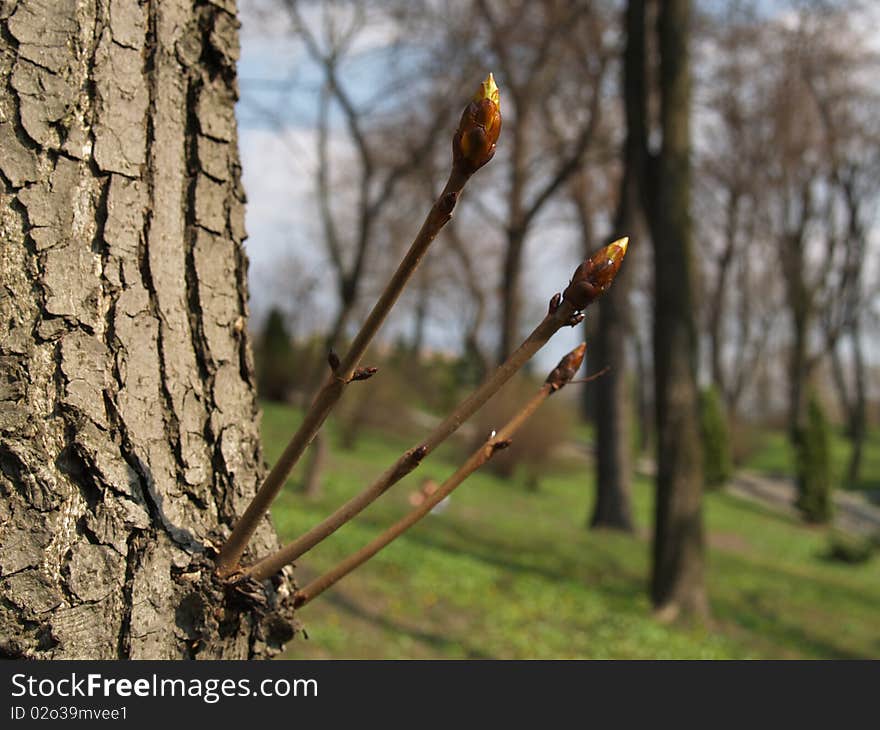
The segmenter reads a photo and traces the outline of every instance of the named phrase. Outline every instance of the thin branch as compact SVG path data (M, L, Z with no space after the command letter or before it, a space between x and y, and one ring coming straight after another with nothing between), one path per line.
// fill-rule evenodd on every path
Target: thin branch
M440 487L436 492L426 498L424 502L374 540L310 583L294 595L294 606L300 607L308 603L365 562L419 521L459 486L474 472L486 463L499 451L508 447L517 431L551 395L567 383L581 365L586 345L582 344L564 358L538 391L517 414L498 431L493 433Z
M287 476L315 435L353 377L361 358L437 234L450 218L458 196L467 179L454 169L443 191L434 204L416 238L368 316L346 355L317 394L302 423L234 529L218 559L218 569L221 574L229 574L236 569L238 562L258 523L280 490Z
M576 310L565 301L553 314L548 314L541 323L504 364L490 374L480 387L466 399L440 424L433 430L426 440L404 452L398 460L371 484L344 504L323 521L280 550L244 571L246 575L259 580L269 577L328 537L368 506L391 487L416 468L423 459L450 436L513 376L560 328L571 323Z
M555 333L564 326L574 326L584 319L582 311L600 296L610 285L619 268L626 251L628 239L621 239L600 250L578 267L568 287L562 295L556 294L551 301L548 314L512 355L486 378L482 384L463 401L430 434L424 441L404 452L395 463L371 484L344 504L323 521L278 551L245 570L244 574L259 581L269 577L331 535L418 466L421 461L451 435L511 379Z
M437 234L450 219L459 195L472 174L492 158L501 125L498 90L490 74L472 101L466 107L453 140L453 166L446 185L432 207L411 246L370 312L344 358L332 364L332 374L317 394L301 424L233 530L217 559L217 571L220 576L230 576L238 571L240 558L260 521L277 495L291 470L315 436L348 384L366 372L358 366L370 343L391 310Z
M330 164L328 148L329 128L329 90L325 84L322 88L319 103L318 128L318 173L317 177L319 205L326 243L331 261L340 278L345 278L345 267L339 238L331 208L330 199Z

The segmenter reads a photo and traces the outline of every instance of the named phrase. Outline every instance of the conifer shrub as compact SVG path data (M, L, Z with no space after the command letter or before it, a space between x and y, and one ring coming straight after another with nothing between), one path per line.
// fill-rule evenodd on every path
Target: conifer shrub
M701 423L701 430L703 445L704 477L707 488L717 488L721 486L732 476L733 470L730 439L726 416L720 395L715 387L709 387L702 392L700 399Z
M830 427L821 405L816 395L812 394L809 401L806 426L803 431L800 445L796 450L796 457L799 461L797 472L800 476L799 491L797 506L806 521L816 523L828 523L832 515L832 485L830 451Z

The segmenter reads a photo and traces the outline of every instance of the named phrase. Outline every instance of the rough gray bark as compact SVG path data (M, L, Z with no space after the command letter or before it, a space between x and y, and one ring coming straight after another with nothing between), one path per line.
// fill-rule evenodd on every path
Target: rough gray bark
M242 249L244 204L234 116L238 30L234 0L16 0L0 4L0 282L0 656L52 658L241 658L270 655L293 631L285 600L287 582L251 598L224 590L213 578L211 551L255 490L262 466L252 363L246 332L246 259ZM263 555L277 544L267 519L252 546Z

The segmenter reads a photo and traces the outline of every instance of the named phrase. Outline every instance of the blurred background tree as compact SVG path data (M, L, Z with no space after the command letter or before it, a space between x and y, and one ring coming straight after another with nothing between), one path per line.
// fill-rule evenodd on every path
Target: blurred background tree
M285 323L283 315L277 307L273 307L267 317L255 351L257 364L258 393L263 399L286 402L290 396L297 375L296 366L298 360L295 356L293 344Z

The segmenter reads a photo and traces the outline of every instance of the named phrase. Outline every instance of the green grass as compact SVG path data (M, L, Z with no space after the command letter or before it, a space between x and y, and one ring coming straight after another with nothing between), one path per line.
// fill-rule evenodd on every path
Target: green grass
M863 451L863 461L859 481L854 484L845 484L844 479L850 453L850 447L843 433L838 428L832 432L831 447L832 468L838 485L844 488L862 490L880 490L880 429L870 429ZM748 457L744 466L755 471L770 475L787 475L792 473L793 456L784 431L774 430L761 430L754 438L759 447Z
M645 590L649 566L647 537L652 494L647 482L636 483L635 496L640 536L591 532L583 528L592 491L590 469L570 462L546 478L537 493L478 472L455 493L445 514L429 516L388 548L301 611L309 638L296 637L286 656L301 658L773 658L880 657L880 560L853 566L826 562L827 535L725 494L712 493L705 500L709 539L709 587L714 618L710 626L667 626L652 619ZM384 436L365 436L354 452L331 449L321 499L308 502L289 484L272 511L281 536L289 538L314 524L388 465L407 444ZM424 477L442 478L453 469L450 450L440 451L359 517L299 560L296 575L302 584L369 540L408 509L406 496ZM298 417L294 410L267 404L263 426L267 460L276 458Z

